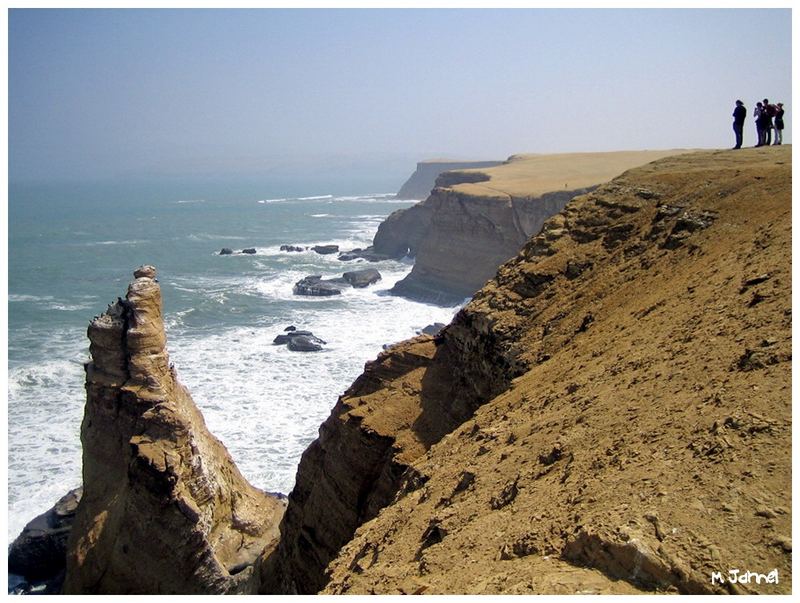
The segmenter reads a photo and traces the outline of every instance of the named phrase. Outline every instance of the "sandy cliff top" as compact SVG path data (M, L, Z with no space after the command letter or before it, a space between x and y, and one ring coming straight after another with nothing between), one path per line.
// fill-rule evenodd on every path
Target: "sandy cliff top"
M667 156L691 152L684 149L671 149L669 150L652 150L591 153L573 153L540 155L536 154L521 154L512 156L505 164L490 168L481 168L469 170L458 170L468 173L481 173L489 176L489 181L455 185L451 188L456 191L479 196L509 195L513 197L536 197L548 192L580 189L608 181L627 170Z

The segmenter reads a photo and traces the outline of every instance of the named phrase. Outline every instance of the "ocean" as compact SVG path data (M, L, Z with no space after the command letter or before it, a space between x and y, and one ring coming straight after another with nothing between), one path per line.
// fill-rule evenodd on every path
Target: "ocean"
M369 245L378 225L391 212L414 203L394 200L392 193L362 195L306 194L303 196L282 195L279 188L263 194L133 192L120 187L36 187L9 190L9 300L8 300L8 538L10 543L33 516L46 511L64 494L81 483L81 447L78 439L85 400L83 363L88 359L88 322L124 292L139 264L155 264L162 289L169 353L181 379L202 411L209 428L226 446L247 479L260 489L289 493L302 452L314 438L338 397L387 344L414 336L418 330L434 322L448 323L459 307L443 308L387 295L392 285L412 269L409 261L343 262L335 254L280 252L280 245L338 244L343 251ZM348 289L340 297L312 298L292 295L292 284L308 275L338 276L352 268L377 267L383 279L367 289ZM292 352L271 342L290 325L307 329L327 342L323 352ZM255 246L257 253L219 256L222 246L236 250ZM303 187L286 187L294 195Z

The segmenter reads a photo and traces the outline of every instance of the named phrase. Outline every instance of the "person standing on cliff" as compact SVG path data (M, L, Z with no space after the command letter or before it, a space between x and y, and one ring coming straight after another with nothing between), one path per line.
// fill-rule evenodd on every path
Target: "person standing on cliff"
M776 108L775 105L770 104L767 98L763 99L764 123L764 128L765 136L763 145L771 145L771 134L773 127L773 118L776 112Z
M736 105L732 115L734 119L733 126L736 141L733 149L740 149L743 141L743 128L747 112L742 101L740 100L736 100Z
M775 122L774 120L775 130L775 140L774 145L782 145L782 132L784 128L784 123L783 119L784 115L783 103L777 103L776 107Z
M755 122L757 133L757 141L756 148L764 145L765 136L764 127L764 121L765 113L763 106L761 102L757 102L754 112Z

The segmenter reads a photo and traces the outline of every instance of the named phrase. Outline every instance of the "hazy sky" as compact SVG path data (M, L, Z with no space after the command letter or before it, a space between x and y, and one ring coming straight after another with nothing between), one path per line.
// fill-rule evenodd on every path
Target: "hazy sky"
M9 175L11 180L83 179L208 174L234 176L286 171L314 164L333 170L419 160L438 156L497 159L516 153L687 147L731 147L731 114L736 98L742 98L751 113L756 101L766 96L787 106L787 140L791 142L791 13L789 9L649 10L261 10L11 10L9 17ZM748 117L744 144L755 143L755 131Z

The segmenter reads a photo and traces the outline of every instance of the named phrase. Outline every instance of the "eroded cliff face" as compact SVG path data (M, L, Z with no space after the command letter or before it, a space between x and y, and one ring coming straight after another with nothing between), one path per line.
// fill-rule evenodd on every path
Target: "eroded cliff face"
M546 219L562 210L569 200L592 189L629 169L678 152L674 150L596 153L579 153L544 155L516 155L495 166L469 169L454 169L440 174L430 195L416 206L393 213L379 228L372 244L377 252L394 257L406 255L416 258L412 272L392 289L394 294L422 301L447 305L455 304L472 295L494 275L499 265L515 256L530 237L538 233Z
M367 396L358 397L360 425L369 425L373 413L390 414L399 395L404 407L420 409L414 421L421 424L429 408L465 410L450 415L454 430L409 448L395 499L361 528L328 566L325 593L531 593L730 592L789 593L791 585L791 149L776 148L675 156L632 171L571 203L499 271L434 343L437 348L414 382L439 384L436 393L375 379ZM731 567L779 576L778 582L729 583ZM334 455L338 444L329 437L324 450ZM712 572L720 572L726 580L712 582ZM392 363L391 350L381 362Z
M497 267L515 255L529 238L540 230L545 220L558 212L575 196L591 189L581 189L548 193L536 198L516 198L500 193L496 196L472 195L442 187L435 189L424 203L407 211L416 210L415 214L405 217L406 223L416 218L415 229L406 224L404 230L416 235L414 250L416 259L412 272L391 289L394 294L414 299L447 305L459 302L475 293L495 274ZM448 180L451 185L473 181L458 178L459 174L470 174L456 171ZM396 226L390 221L386 221L387 228Z
M86 366L87 400L81 434L83 449L83 491L68 544L65 593L147 593L152 594L245 592L251 588L252 563L260 553L273 547L278 537L277 526L285 507L284 502L252 487L241 475L224 446L208 432L202 416L169 362L162 318L161 293L152 266L138 269L125 297L110 306L107 312L93 320L88 331L92 359Z

